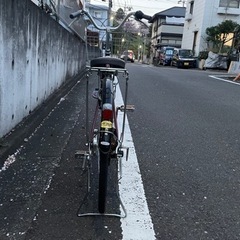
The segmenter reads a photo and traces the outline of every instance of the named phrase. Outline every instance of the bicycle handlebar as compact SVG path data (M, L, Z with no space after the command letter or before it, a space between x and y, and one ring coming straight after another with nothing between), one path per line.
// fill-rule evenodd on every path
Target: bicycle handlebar
M97 24L92 17L87 11L83 10L80 10L76 12L70 14L70 18L72 19L77 18L81 16L86 15L97 29L109 32L117 30L121 27L130 16L134 16L137 21L142 21L140 20L145 19L149 22L151 21L152 17L148 15L146 15L141 11L131 12L127 14L119 25L115 27L106 26L104 27L98 26Z
M70 18L73 19L80 16L81 14L82 16L82 10L78 10L78 11L70 14Z
M148 15L146 15L141 11L136 11L135 14L134 13L136 19L139 20L144 19L148 20L149 23L152 19L152 17Z

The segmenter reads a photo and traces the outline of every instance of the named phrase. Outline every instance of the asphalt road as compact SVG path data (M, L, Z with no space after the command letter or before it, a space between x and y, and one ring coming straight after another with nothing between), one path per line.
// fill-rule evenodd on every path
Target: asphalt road
M130 86L130 101L135 103L136 111L129 116L132 131L151 215L157 239L199 239L212 239L227 240L240 239L240 210L239 206L240 192L240 185L239 136L240 102L239 98L240 86L214 79L207 76L215 73L195 70L168 68L155 68L138 65L129 67L132 78Z
M160 67L128 63L127 67L130 73L129 88L129 103L134 104L136 110L128 115L130 125L146 196L148 206L154 229L156 239L171 240L193 240L208 239L231 240L240 239L240 210L239 206L240 192L239 133L240 105L239 96L240 86L209 77L217 73L194 70ZM84 110L85 96L85 80L81 79L67 95L63 96L57 105L44 120L29 136L19 140L19 146L14 155L7 160L9 164L6 169L2 168L0 172L0 239L34 240L67 239L122 239L131 240L123 236L122 229L123 223L117 218L99 216L95 217L77 217L76 213L85 195L86 189L86 175L81 170L81 162L74 159L74 154L76 149L84 148L85 140L85 114ZM136 230L132 225L132 237ZM112 205L117 204L112 196ZM91 81L90 88L95 87ZM135 186L127 186L130 190ZM126 226L128 222L128 216L125 221Z

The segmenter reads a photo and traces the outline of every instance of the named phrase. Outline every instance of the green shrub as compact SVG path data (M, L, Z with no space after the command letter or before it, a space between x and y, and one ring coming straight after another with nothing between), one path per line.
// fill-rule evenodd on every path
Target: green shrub
M203 59L207 59L208 57L208 55L209 51L203 51L199 52L199 54L198 58L199 60Z

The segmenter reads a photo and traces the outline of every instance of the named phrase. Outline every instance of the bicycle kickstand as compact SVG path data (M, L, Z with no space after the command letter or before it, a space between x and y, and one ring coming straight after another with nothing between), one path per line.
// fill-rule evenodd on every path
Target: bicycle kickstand
M82 169L85 170L86 162L86 160L88 160L90 155L88 151L80 150L76 150L75 155L75 159L81 159L83 160Z

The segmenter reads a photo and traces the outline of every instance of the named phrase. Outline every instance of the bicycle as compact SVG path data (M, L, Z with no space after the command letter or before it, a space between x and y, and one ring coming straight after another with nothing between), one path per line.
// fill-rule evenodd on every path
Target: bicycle
M78 216L103 215L122 217L127 217L126 210L119 196L120 204L123 210L123 215L112 213L106 213L106 204L108 184L108 168L113 159L117 159L119 167L119 180L122 176L121 167L121 162L126 150L126 159L128 159L128 153L129 149L123 146L124 133L126 117L126 111L134 111L134 105L127 105L127 98L129 74L125 67L125 61L117 58L109 57L101 57L91 60L90 66L88 66L86 75L87 79L86 88L86 121L87 151L77 151L75 155L78 158L83 158L83 169L87 166L88 174L88 178L87 183L89 192L91 188L90 175L90 170L92 166L92 160L95 155L98 159L98 177L99 181L98 186L98 212L78 213ZM150 21L151 17L144 14L140 11L129 13L117 27L99 27L89 13L83 10L80 10L70 15L72 19L86 15L97 29L111 32L119 29L130 16L134 16L136 20L146 19ZM96 72L98 76L98 87L93 92L92 97L97 101L91 128L89 132L89 75L94 72ZM122 73L125 80L125 87L124 104L120 106L115 106L116 89L119 83L117 77L119 73ZM118 113L122 111L122 120L121 133L119 133L118 118Z

